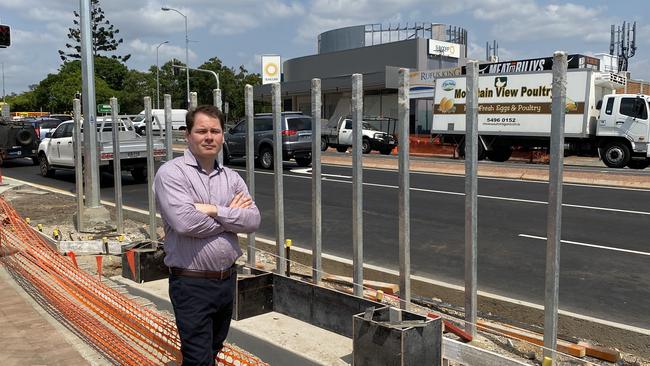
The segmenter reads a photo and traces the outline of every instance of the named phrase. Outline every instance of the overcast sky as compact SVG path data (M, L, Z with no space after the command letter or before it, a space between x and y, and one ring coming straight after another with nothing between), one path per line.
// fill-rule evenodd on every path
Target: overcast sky
M316 53L318 34L324 31L346 26L374 23L388 24L421 22L442 23L460 26L468 30L470 57L484 59L486 41L498 40L501 60L551 56L554 50L588 54L608 53L611 23L619 25L624 21L637 21L637 55L629 60L632 78L650 80L650 4L645 0L551 2L538 0L378 0L374 1L336 0L295 1L275 0L257 1L249 0L102 0L100 4L109 20L119 29L124 42L118 50L119 54L132 54L127 67L145 71L156 62L156 46L167 39L170 43L159 48L160 65L174 57L185 60L184 19L177 13L160 11L162 5L178 9L188 17L190 45L190 65L196 67L211 57L217 56L228 66L244 65L249 71L260 72L260 54L282 54L283 60ZM64 49L74 10L79 10L79 0L1 0L0 5L0 23L12 25L12 47L0 50L0 62L4 63L5 87L6 93L27 91L29 85L37 83L49 73L56 72L61 63L57 50Z

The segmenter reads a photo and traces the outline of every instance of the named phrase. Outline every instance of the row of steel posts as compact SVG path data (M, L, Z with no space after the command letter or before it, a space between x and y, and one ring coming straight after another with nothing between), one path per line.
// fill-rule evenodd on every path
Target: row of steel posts
M553 67L551 151L547 224L544 355L555 359L558 314L559 256L561 229L562 186L567 57L565 52L555 52ZM466 330L475 337L477 314L477 274L478 180L477 176L478 156L478 62L467 61L466 127L465 234L465 311ZM398 97L398 171L400 307L404 309L411 302L410 272L410 223L409 136L409 69L400 69ZM353 187L352 212L353 282L355 296L363 296L363 179L362 158L363 82L361 74L353 74L352 79L352 116L353 122L352 153ZM319 285L322 277L322 206L320 133L321 129L321 79L311 79L312 140L312 280ZM283 194L281 84L273 84L271 98L274 135L273 149L276 251L276 272L283 275L286 271L284 220L284 199ZM253 86L245 85L246 151L246 174L250 195L255 196L254 162L254 125ZM156 218L152 187L154 173L153 134L147 132L148 163L147 167L150 222L150 237L155 240ZM120 159L114 159L115 181L115 195L118 233L123 231ZM253 267L256 262L255 233L248 234L247 263ZM166 131L171 131L171 96L166 94L164 98ZM144 102L147 131L152 131L151 100L146 96ZM79 141L80 103L75 99L75 141ZM119 135L113 127L114 156L119 156ZM171 133L166 133L167 161L172 158ZM81 161L77 158L77 192L81 192ZM117 121L117 98L111 98L112 120ZM213 92L215 105L221 108L221 93L216 88ZM196 93L191 93L191 108L196 107ZM76 143L77 156L81 156L81 147Z

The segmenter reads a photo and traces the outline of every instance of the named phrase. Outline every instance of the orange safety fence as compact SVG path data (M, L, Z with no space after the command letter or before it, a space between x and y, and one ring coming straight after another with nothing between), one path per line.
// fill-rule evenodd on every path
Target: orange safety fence
M9 271L37 300L48 311L114 364L123 365L162 365L172 362L181 363L180 342L175 322L157 311L137 304L118 291L104 284L99 278L79 269L71 259L61 255L21 218L12 206L0 196L0 261ZM234 346L226 344L216 360L218 365L267 365L256 357Z

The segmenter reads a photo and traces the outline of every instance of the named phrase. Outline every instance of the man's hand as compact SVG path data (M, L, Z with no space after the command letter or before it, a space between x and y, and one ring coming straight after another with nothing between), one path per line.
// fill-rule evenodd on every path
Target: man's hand
M217 207L215 205L200 203L194 203L195 208L199 211L202 212L211 217L216 217L218 213Z
M235 196L231 202L228 207L231 208L247 208L251 206L253 201L251 197L249 196L245 196L243 192L238 192Z

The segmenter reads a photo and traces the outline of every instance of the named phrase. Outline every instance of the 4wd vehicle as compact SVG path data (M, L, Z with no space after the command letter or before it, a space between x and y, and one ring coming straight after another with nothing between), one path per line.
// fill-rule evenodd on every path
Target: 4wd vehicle
M48 177L53 177L55 170L62 169L71 170L75 169L75 152L73 146L74 121L62 122L53 133L48 133L38 147L38 157L41 175ZM130 171L135 181L146 182L147 148L146 139L136 133L131 120L133 116L118 116L119 120L120 158L121 170ZM113 153L112 132L113 124L110 117L98 117L97 122L99 154L99 167L101 171L113 172ZM166 150L162 139L154 138L154 156L157 160L165 156Z
M8 119L4 119L0 118L0 164L6 160L21 158L31 158L35 165L38 164L37 151L39 140L35 129L30 122L12 121Z
M352 144L352 126L353 120L349 117L341 117L337 120L331 120L322 127L321 134L321 150L324 151L330 146L335 148L340 152L345 152ZM394 135L381 131L374 127L369 122L371 117L364 117L362 128L362 152L365 154L370 153L373 149L388 156L397 145L397 140ZM382 124L386 122L389 129L392 119L386 118L372 118L373 121L377 121ZM396 123L392 123L393 129Z
M312 130L311 117L298 112L282 112L282 149L284 162L293 158L299 166L309 166L311 162L311 146ZM267 169L273 168L273 115L268 113L254 115L254 146L256 163L262 168ZM224 150L224 161L226 162L231 158L240 158L246 155L246 121L244 120L229 129L225 135Z

